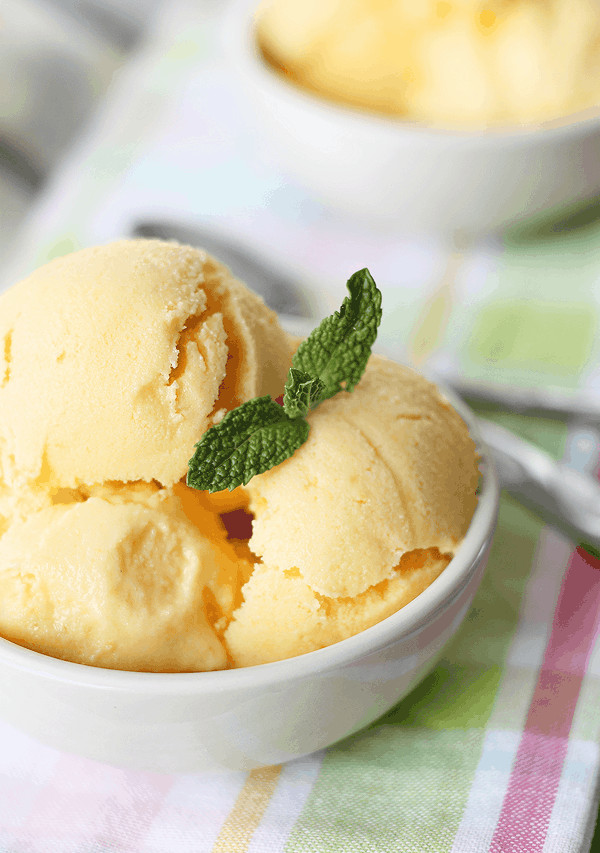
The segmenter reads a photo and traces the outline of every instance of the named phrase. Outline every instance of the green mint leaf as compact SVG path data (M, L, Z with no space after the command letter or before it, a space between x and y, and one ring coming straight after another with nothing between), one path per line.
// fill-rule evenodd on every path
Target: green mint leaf
M295 368L291 367L288 373L283 399L283 406L286 413L291 417L305 417L310 409L315 407L321 401L324 385L320 379Z
M253 476L262 473L279 464L292 455L306 440L309 430L309 424L301 417L290 418L278 404L268 396L253 399L228 412L220 423L206 431L196 448L188 467L187 484L191 487L212 492L227 489L232 490L238 486L247 484Z
M321 323L299 347L293 358L293 367L312 377L318 377L324 385L320 397L313 406L342 390L352 391L364 372L381 319L381 294L368 270L364 269L353 274L346 284L350 295L346 297L339 311L324 319Z

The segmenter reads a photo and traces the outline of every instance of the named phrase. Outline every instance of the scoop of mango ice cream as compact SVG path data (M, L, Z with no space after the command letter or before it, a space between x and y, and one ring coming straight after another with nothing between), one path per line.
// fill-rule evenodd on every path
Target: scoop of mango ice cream
M214 259L193 248L159 241L125 240L63 256L42 267L0 297L0 483L12 491L45 493L108 481L156 481L167 487L186 475L187 463L200 436L228 409L255 396L281 393L290 357L290 345L273 312Z
M77 502L53 505L13 524L0 541L0 626L4 637L44 653L70 661L118 669L145 671L187 671L219 669L228 665L220 630L231 617L240 583L241 560L225 539L209 539L211 519L206 531L189 522L170 490L149 487L139 490L104 488Z
M354 596L392 575L403 554L416 549L437 548L441 553L453 552L465 533L475 508L478 473L474 444L462 419L432 384L414 371L381 357L371 357L364 375L352 393L341 392L309 414L310 432L308 440L290 459L252 480L247 487L254 519L250 545L266 564L283 569L296 567L309 585L323 596Z
M224 635L236 666L274 660L325 646L363 630L403 606L425 588L443 570L465 534L474 511L479 474L474 444L462 419L431 383L410 369L380 357L371 357L364 375L352 393L339 393L309 414L310 430L308 439L289 460L251 480L247 487L254 520L249 546L262 561L242 591L244 600Z

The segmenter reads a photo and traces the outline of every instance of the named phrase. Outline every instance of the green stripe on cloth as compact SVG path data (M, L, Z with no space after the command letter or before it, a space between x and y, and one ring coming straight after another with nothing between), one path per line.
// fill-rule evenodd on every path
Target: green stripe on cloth
M576 304L562 304L538 299L534 301L522 302L515 299L484 306L478 315L469 338L469 356L473 363L480 361L499 369L514 382L527 381L533 370L537 376L546 375L552 380L560 377L562 383L578 388L580 373L592 355L597 324L597 311L590 309L589 301Z
M597 284L600 265L600 206L596 203L595 209L589 208L587 220L583 211L563 223L551 220L530 223L527 227L515 228L506 231L503 238L503 249L498 276L504 290L522 292L525 285L528 294L581 297L590 306L590 288Z
M285 848L286 853L397 853L444 852L450 851L479 755L481 735L479 731L434 731L426 729L382 726L362 735L355 736L329 751L308 804L296 825Z
M451 658L443 658L429 676L412 692L408 698L387 715L386 721L400 725L421 726L442 730L452 728L466 728L470 726L481 728L487 723L500 681L502 670L499 665L468 665L457 662Z
M482 292L474 301L456 312L451 345L456 349L461 371L468 377L525 386L547 384L573 389L585 385L586 375L595 371L600 355L600 339L595 333L600 317L600 205L586 211L574 211L570 219L561 223L547 219L505 232L493 267L482 284Z

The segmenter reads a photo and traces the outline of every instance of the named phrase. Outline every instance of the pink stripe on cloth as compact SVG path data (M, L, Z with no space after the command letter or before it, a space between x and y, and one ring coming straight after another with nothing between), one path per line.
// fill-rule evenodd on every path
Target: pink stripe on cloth
M542 852L567 750L568 738L582 682L592 648L600 630L600 565L593 565L576 551L571 557L562 585L549 640L499 819L490 848L490 853L537 853Z
M138 850L173 783L172 776L140 772L127 771L64 754L57 763L54 773L42 790L30 813L28 820L20 827L19 839L28 844L27 849L36 853L51 849L72 849L76 846L82 849L104 843L109 844L112 852L129 853Z

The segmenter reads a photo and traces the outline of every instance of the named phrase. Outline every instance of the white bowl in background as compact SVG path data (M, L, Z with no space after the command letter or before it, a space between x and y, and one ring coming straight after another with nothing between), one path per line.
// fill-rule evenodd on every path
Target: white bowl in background
M123 767L161 772L245 769L284 762L327 746L368 725L407 695L435 664L447 642L453 637L468 611L482 577L497 518L499 487L494 467L479 436L476 421L466 407L449 396L469 426L480 452L482 477L477 507L463 543L441 575L423 592L399 611L359 634L325 648L282 661L233 670L193 673L146 673L105 669L53 659L0 638L0 717L52 747Z
M318 199L352 217L404 231L481 233L497 230L535 214L556 213L567 206L586 202L600 195L600 108L547 125L471 131L444 130L337 104L292 84L264 60L256 43L254 14L258 0L236 0L224 28L227 52L256 112L254 123L285 170Z

